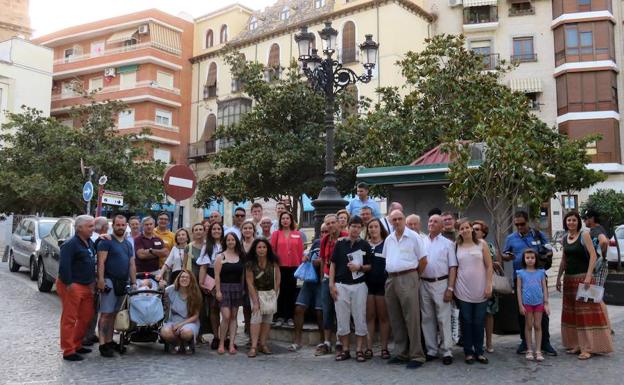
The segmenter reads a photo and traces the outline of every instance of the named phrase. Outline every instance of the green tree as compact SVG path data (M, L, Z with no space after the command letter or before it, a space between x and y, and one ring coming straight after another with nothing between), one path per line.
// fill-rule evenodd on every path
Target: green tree
M114 116L126 107L123 103L115 101L95 102L92 95L84 95L86 104L73 108L71 114L80 127L75 129L67 127L51 117L44 117L41 112L31 108L24 108L21 113L8 114L8 123L3 125L1 138L5 145L0 151L0 211L23 213L45 213L49 215L60 215L80 213L86 208L80 193L86 179L81 175L80 162L93 168L96 179L103 174L108 177L107 189L124 192L124 203L132 210L141 210L152 203L162 201L162 178L165 164L146 159L147 145L140 138L142 134L121 134L115 127Z
M608 237L615 236L615 227L624 224L624 193L616 191L612 189L598 189L595 193L591 194L585 202L581 206L581 212L588 210L596 211L600 217L601 224L607 232ZM619 242L616 242L617 256L618 254L617 272L621 271L621 251L619 246Z

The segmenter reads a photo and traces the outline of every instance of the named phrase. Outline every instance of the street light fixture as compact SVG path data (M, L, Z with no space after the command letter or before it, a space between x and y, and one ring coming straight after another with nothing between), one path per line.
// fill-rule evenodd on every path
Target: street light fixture
M322 41L323 57L319 56L317 49L313 48L315 37L313 33L309 32L306 26L302 27L301 32L294 37L299 49L299 60L302 64L302 69L313 89L323 95L325 99L325 128L326 132L325 165L325 171L322 189L317 199L312 202L315 209L315 235L318 237L323 219L326 214L335 213L346 206L346 202L341 196L336 186L336 180L334 168L334 122L335 100L337 95L350 85L370 82L372 78L372 72L376 65L379 44L372 40L372 35L365 35L365 40L360 46L363 57L363 66L366 71L363 75L357 75L352 69L343 67L341 63L331 57L336 51L338 31L331 26L331 22L325 22L325 27L318 33Z

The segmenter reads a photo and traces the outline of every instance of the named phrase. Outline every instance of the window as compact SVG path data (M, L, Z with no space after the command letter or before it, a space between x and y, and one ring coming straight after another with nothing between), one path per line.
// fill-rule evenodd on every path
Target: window
M72 128L73 128L73 119L69 118L70 119L65 119L61 121L61 124L67 127Z
M118 120L118 128L120 129L131 128L135 126L134 118L135 114L135 113L134 109L127 109L129 110L122 111L119 113Z
M158 86L164 88L169 89L173 89L174 87L174 83L173 74L172 74L165 72L157 71L157 77L156 81Z
M164 110L157 109L155 115L155 122L157 125L169 127L172 125L172 112Z
M209 48L213 46L213 41L214 43L213 37L213 33L212 29L209 29L206 33L205 48Z
M74 56L74 50L73 48L69 48L64 50L64 62L70 62L72 57Z
M130 89L135 87L136 83L136 78L137 72L135 71L130 71L132 72L122 73L120 75L120 89Z
M322 8L325 4L325 0L315 0L315 8L317 9Z
M556 82L558 115L573 112L596 111L618 111L617 86L617 80L615 72L607 70L608 71L599 71L567 73L556 78Z
M61 94L63 97L67 97L75 95L74 86L73 82L69 81L71 82L66 82L62 83L62 87Z
M99 77L95 78L91 78L89 81L89 91L93 91L95 90L102 89L103 87L103 79L102 77Z
M96 56L100 56L103 55L105 47L105 42L103 41L99 41L95 42L92 42L91 45L90 49L91 55L92 57Z
M134 47L133 46L137 44L137 39L133 38L126 40L123 43L123 49L124 51L128 51L134 49Z
M533 15L535 12L532 2L528 0L524 1L520 0L514 0L510 5L509 12L509 16L516 16Z
M470 46L472 51L483 58L484 70L494 70L498 63L497 60L498 56L496 54L492 54L491 41L489 40L480 40L476 41L471 41Z
M565 33L566 55L593 54L593 33L591 30L579 31L578 25L571 25L565 27ZM588 26L591 28L591 25Z
M249 24L249 30L252 31L256 29L257 27L257 18L254 16L251 17Z
M483 23L498 22L497 6L483 5L485 6L467 7L464 8L464 24L474 24Z
M228 127L238 123L242 115L249 111L251 108L252 100L245 98L238 98L218 103L218 112L217 120L218 126ZM219 148L227 147L233 143L230 140L224 139L219 139Z
M227 42L228 40L228 28L225 24L221 26L220 33L220 43L222 44Z
M207 81L204 87L204 99L212 98L217 96L217 66L215 62L212 62L209 67L208 75L207 77Z
M280 20L284 21L288 19L289 17L289 7L287 6L285 6L280 13Z
M525 94L528 99L529 99L530 105L530 109L533 110L540 110L540 104L538 100L538 93L536 92L531 92Z
M519 37L513 39L513 53L511 61L516 62L529 62L537 60L537 56L534 51L534 42L533 37Z
M169 164L171 160L171 154L169 150L167 150L159 148L154 148L153 151L153 159L157 161L161 161L167 164Z
M593 142L588 142L586 146L586 153L591 156L592 155L597 155L598 151L597 150L597 142L595 141L591 141Z
M281 69L280 62L280 48L277 43L273 43L270 48L268 60L267 65L267 70L266 75L267 81L271 81L279 78Z
M578 207L578 196L576 195L562 195L562 198L564 209L569 210L576 210Z
M215 134L217 126L217 119L215 114L209 114L206 120L204 128L204 132L202 136L204 138L207 140L213 140L213 138Z
M344 24L342 32L342 63L351 63L356 61L356 46L355 29L355 25L353 21L349 21Z

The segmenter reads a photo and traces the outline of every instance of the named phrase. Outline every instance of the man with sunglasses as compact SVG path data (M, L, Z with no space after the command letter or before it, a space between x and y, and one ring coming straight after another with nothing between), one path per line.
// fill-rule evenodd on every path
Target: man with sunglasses
M242 238L241 227L246 217L246 210L241 207L237 207L234 212L233 225L225 230L224 236L229 233L234 233L240 241Z
M513 222L517 231L507 236L503 252L503 261L513 261L513 278L512 285L516 283L516 271L522 268L522 253L528 248L532 249L537 253L542 246L552 251L552 249L544 233L538 230L529 228L528 213L525 211L519 211L514 214ZM542 350L547 354L556 357L557 353L550 343L549 324L549 316L544 313L542 319ZM518 313L518 320L520 331L521 342L516 351L517 354L525 354L527 349L524 333L525 327L525 317Z

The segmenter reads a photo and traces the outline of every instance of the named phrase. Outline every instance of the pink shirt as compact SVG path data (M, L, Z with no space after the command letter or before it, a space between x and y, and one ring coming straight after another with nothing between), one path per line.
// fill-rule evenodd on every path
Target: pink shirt
M480 303L487 300L485 295L486 281L486 268L484 262L484 257L481 244L471 246L459 246L457 250L458 269L455 290L456 297L465 302L474 303Z
M271 236L271 244L273 251L279 258L279 265L283 267L296 267L300 265L303 257L303 240L299 231L295 230L290 231L290 233L287 238L282 230L276 230Z

